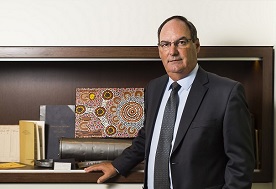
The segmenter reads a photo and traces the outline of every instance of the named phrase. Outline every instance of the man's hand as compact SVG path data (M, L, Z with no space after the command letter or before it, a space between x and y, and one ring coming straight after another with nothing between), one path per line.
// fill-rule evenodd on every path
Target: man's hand
M97 183L102 183L109 179L110 178L111 178L117 175L118 174L114 166L109 162L104 162L106 163L102 163L94 165L93 165L84 169L85 172L100 171L102 171L104 173L103 176L100 177L97 181Z

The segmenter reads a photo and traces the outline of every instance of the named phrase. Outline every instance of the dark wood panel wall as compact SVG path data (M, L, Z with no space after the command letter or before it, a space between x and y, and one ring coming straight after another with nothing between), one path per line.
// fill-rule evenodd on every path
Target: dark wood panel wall
M150 47L0 47L0 124L17 124L20 119L39 119L39 106L46 104L75 104L75 89L78 87L145 87L150 80L166 73L158 56L158 52L157 47ZM199 54L199 63L204 69L241 82L245 88L250 110L255 119L255 127L261 131L261 168L254 173L254 182L272 182L272 162L273 98L273 47L201 47L201 51ZM57 174L53 180L51 173L48 177L43 177L39 174L35 174L15 173L0 173L0 182L70 182L71 173ZM143 178L142 173L133 173L130 177L125 179L121 177L115 178L110 182L142 182ZM71 182L95 182L98 174L92 174L92 179L87 179L87 175L79 174Z

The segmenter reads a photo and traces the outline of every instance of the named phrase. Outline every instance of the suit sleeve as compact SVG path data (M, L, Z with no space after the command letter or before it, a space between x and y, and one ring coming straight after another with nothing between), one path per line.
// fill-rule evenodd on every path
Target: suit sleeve
M140 130L137 137L133 139L132 145L124 150L123 153L112 162L113 165L118 171L121 175L126 176L128 172L138 164L144 160L145 143L144 136L145 136L144 131L144 127L140 129Z
M251 189L252 180L254 169L255 162L254 157L253 142L251 132L251 125L252 123L250 113L245 99L245 95L244 90L241 84L237 83L233 88L230 94L223 123L223 128L224 146L225 152L229 160L228 161L226 166L225 175L225 186L222 188L233 189Z

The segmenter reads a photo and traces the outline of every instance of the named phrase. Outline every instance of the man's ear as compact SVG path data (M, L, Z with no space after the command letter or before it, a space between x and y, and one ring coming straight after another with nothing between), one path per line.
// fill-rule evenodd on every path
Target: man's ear
M158 50L159 58L161 58L160 50L160 46L158 46Z
M198 38L195 43L197 51L198 54L200 51L200 42Z

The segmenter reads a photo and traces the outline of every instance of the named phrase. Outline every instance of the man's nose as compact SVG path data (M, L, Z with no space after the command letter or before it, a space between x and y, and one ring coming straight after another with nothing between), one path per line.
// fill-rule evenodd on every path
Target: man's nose
M170 45L169 50L170 55L176 55L180 52L178 52L178 48L176 44L175 46L175 44L173 41Z

